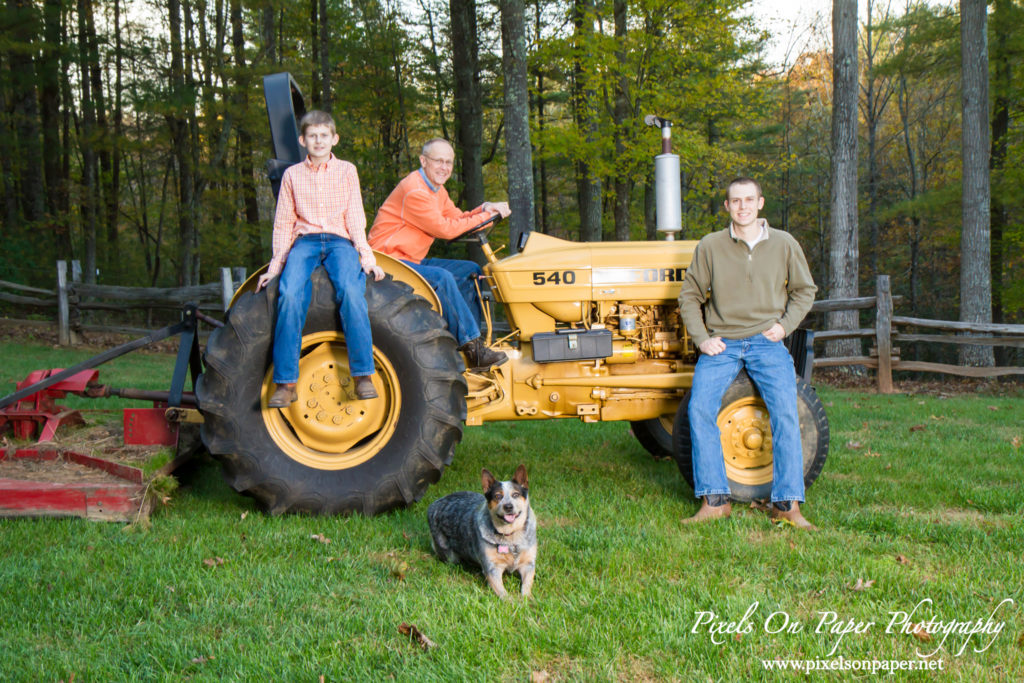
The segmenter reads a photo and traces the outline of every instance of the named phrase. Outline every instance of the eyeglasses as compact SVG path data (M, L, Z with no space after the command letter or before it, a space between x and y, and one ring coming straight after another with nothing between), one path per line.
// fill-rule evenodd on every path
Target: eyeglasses
M453 167L454 163L454 159L448 159L436 158L428 156L425 156L425 158L436 164L440 166Z

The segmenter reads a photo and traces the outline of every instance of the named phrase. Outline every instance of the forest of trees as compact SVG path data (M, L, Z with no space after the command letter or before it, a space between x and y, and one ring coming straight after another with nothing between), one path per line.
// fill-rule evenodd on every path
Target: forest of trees
M962 97L974 96L962 86L960 6L909 0L861 0L849 78L856 91L833 92L832 16L800 29L781 65L766 60L768 38L743 0L499 0L494 4L460 0L306 0L6 0L0 11L0 238L0 279L52 287L55 258L80 259L86 280L119 285L183 285L212 281L219 266L258 267L268 260L273 203L263 169L271 150L262 93L262 76L286 70L296 76L309 105L334 113L342 140L335 153L357 164L369 221L399 178L417 165L419 144L436 135L455 141L458 167L449 190L464 205L508 197L520 211L514 230L530 228L573 240L655 239L652 157L661 150L658 132L641 124L645 113L670 118L683 172L683 238L696 238L723 224L721 184L740 172L763 179L769 221L799 237L825 297L832 278L832 173L854 173L859 290L872 292L875 274L889 273L907 315L956 319L960 311L961 265L968 223L988 233L992 320L1020 323L1024 306L1024 230L1019 215L1022 137L1024 6L1019 0L992 0L980 16L987 35L988 113L984 115L991 202L975 209L976 191L965 192ZM856 154L845 166L833 145L833 104L856 108Z

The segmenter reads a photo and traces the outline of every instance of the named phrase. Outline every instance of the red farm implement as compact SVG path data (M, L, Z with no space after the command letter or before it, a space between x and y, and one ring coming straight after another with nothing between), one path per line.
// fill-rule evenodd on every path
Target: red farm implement
M14 446L6 438L0 452L0 516L77 516L98 520L132 520L149 513L153 498L146 495L150 480L169 473L194 453L200 444L194 422L201 422L193 393L184 391L186 378L190 375L193 386L202 369L196 329L199 319L218 327L221 323L200 313L195 305L188 304L180 322L104 352L66 369L36 370L16 386L15 393L0 399L0 433L10 434L16 442L36 442ZM58 427L84 424L82 414L56 403L70 394L91 398L118 397L152 402L152 408L126 408L123 412L123 446L134 449L135 459L129 463L79 452L55 442ZM154 391L100 385L98 366L144 346L180 334L180 345L169 391ZM156 468L146 468L145 453L162 451L167 462ZM173 457L167 458L167 449L173 449ZM146 446L164 446L150 450Z

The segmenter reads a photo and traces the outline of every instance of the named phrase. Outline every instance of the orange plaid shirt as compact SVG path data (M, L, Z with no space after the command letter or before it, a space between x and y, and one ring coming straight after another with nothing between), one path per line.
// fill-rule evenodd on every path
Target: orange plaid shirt
M356 168L352 163L338 159L332 154L326 163L314 168L311 158L287 168L283 176L277 204L272 240L272 258L267 271L270 275L277 275L282 269L294 240L300 236L310 234L333 234L350 240L359 254L360 262L364 269L375 265L375 259L366 239L366 222Z

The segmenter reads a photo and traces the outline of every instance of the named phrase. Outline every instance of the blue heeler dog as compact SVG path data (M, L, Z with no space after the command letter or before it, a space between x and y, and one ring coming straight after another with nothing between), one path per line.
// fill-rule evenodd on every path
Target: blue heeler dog
M520 464L511 481L499 481L485 468L481 475L484 494L467 491L456 492L435 501L428 508L427 514L434 552L445 562L475 564L482 569L489 585L499 597L508 598L502 581L503 573L517 572L521 578L521 594L529 597L534 577L537 548L536 519L529 503L526 466Z

